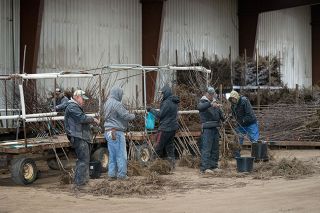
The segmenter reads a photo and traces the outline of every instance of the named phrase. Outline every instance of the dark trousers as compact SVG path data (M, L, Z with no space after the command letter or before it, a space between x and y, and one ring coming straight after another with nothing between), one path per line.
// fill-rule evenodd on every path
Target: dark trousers
M73 137L71 137L70 140L72 146L75 150L76 156L77 158L75 172L74 180L74 184L79 185L77 186L86 184L89 180L89 167L90 157L89 146L88 142L79 138Z
M201 156L200 171L204 171L207 169L214 169L218 167L219 155L219 133L217 128L211 128L209 129L204 129L202 130L200 146Z
M173 165L174 167L175 158L174 149L175 151L174 142L174 138L176 131L176 130L172 131L159 131L157 138L157 140L155 146L155 150L156 154L160 157L163 157L163 152L165 149L168 159Z

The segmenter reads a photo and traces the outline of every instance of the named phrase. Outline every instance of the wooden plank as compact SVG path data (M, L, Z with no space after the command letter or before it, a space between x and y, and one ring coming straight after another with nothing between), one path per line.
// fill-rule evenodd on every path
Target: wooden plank
M269 141L271 142L267 142L268 146L280 146L297 147L320 147L320 142L314 141ZM251 142L249 141L244 141L244 145L249 146L251 146Z

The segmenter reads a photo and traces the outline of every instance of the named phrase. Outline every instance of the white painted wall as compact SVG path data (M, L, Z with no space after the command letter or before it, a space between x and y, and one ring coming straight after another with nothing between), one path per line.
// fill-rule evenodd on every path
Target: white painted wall
M11 73L19 72L19 61L20 27L20 14L19 16L20 9L20 5L19 0L1 0L0 3L0 75L13 74ZM0 109L13 108L13 94L12 96L13 85L11 81L4 82L0 80ZM5 112L1 112L1 115L5 115ZM9 122L9 128L13 124ZM5 95L5 91L7 88L7 95ZM6 125L5 120L2 124Z
M45 0L40 45L38 64L38 72L74 71L91 69L114 63L129 63L142 64L142 45L141 34L142 30L141 11L141 3L137 0L77 0ZM125 77L136 75L136 71L129 70L122 73L105 76L105 78L109 78L110 85L113 85L116 80L118 84L126 84L125 96L131 99L136 97L136 85L138 85L138 89L142 95L141 76L130 77L130 81ZM70 79L68 80L62 80L57 83L63 87L85 88L94 83L83 79ZM42 84L53 87L52 82L44 81Z
M233 60L238 57L238 27L237 4L237 0L171 0L165 2L163 21L163 30L161 42L159 63L160 65L173 64L189 64L190 60L189 53L191 53L191 63L204 56L210 59L214 59L216 55L219 58L228 58L230 53L229 49L231 46L231 56ZM166 83L170 84L173 74L169 72L165 74L158 75L157 87L160 88ZM177 52L177 62L176 59L176 50Z
M295 88L296 83L300 86L309 87L312 85L312 55L311 32L311 14L309 6L302 6L304 7L299 7L275 11L263 13L259 15L256 43L259 55L266 56L280 56L281 62L281 69L282 79L289 88Z

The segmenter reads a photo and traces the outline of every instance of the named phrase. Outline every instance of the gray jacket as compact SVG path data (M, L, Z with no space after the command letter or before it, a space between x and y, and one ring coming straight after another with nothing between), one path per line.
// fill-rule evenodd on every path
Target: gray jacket
M86 115L85 114L83 110L77 102L72 99L71 100L67 102L67 105L65 110L64 121L65 130L67 135L73 137L79 138L87 141L91 141L92 137L90 127L90 123L94 122L94 118Z
M126 130L128 126L128 121L132 120L136 117L135 116L134 114L130 114L128 111L121 102L123 95L123 91L120 87L114 86L111 90L108 98L104 105L105 121L104 125L105 129L115 129L121 131L126 131Z

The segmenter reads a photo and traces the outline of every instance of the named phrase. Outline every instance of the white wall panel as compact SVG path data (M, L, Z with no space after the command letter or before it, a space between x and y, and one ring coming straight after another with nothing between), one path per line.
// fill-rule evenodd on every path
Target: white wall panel
M19 56L20 22L20 5L19 0L0 0L0 74L2 75L11 74L19 71ZM0 109L13 108L13 98L12 93L13 89L13 81L0 81ZM12 122L9 122L8 127L12 126ZM5 112L2 112L1 115L5 115ZM6 125L5 120L2 124ZM5 90L7 90L6 96L5 94Z
M107 64L124 63L129 63L142 64L142 39L141 3L137 0L67 0L45 0L38 64L38 72L54 72L64 70L70 71L90 69L100 67ZM140 91L142 89L140 76L136 77L132 77L127 83L125 94L130 97L135 97L135 88L138 83ZM65 87L78 87L85 88L89 82L82 79L70 79L58 82ZM118 74L117 79L136 74L136 71L126 71Z
M202 57L203 52L207 58L214 58L216 54L220 58L226 58L229 54L229 48L231 45L232 57L234 60L238 55L238 28L237 5L237 0L171 0L165 2L163 26L163 33L161 42L160 57L159 64L176 64L176 49L178 54L178 64L184 64L189 63L189 51L192 55L192 61Z
M216 55L219 58L228 58L230 53L231 46L231 56L233 60L238 57L238 27L237 4L237 0L171 0L165 2L163 17L163 29L160 50L159 64L162 65L178 63L180 65L190 63L190 57L189 53L191 53L191 63L204 56L210 59L214 59ZM173 76L171 72L158 74L157 86L159 90L165 84L170 83Z
M19 56L20 22L20 7L19 0L1 0L0 3L0 62L0 74L10 74L15 72L19 70Z
M280 56L281 62L281 69L282 79L290 88L294 88L296 83L301 86L308 87L312 86L312 57L311 34L311 15L309 6L305 6L303 7L299 7L275 11L263 13L259 15L256 44L259 54L263 56Z

